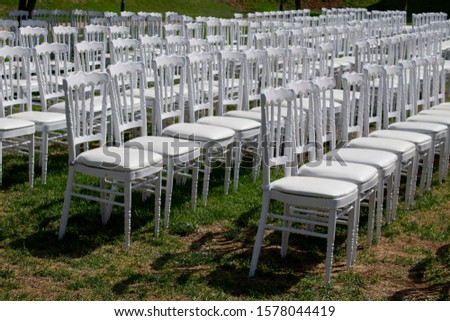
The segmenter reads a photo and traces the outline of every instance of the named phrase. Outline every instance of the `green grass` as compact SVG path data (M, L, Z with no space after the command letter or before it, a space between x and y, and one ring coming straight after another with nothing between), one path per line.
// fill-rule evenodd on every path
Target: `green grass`
M62 241L56 240L67 174L67 155L63 148L53 147L50 158L48 182L42 186L38 167L35 188L31 191L27 185L27 162L25 157L8 154L4 156L4 184L0 191L0 300L243 300L335 300L448 299L450 256L449 251L450 235L448 206L450 202L449 182L439 186L435 181L431 192L419 197L411 211L405 211L400 207L397 220L389 226L383 226L383 238L380 245L367 248L365 242L367 229L364 216L360 234L357 265L348 272L345 267L345 228L338 228L335 252L335 261L331 286L324 286L325 240L293 235L290 240L290 247L287 259L279 259L280 234L271 232L265 238L256 276L250 280L247 276L261 205L261 178L253 184L250 169L241 170L239 193L223 194L223 167L213 171L210 196L206 207L200 203L194 211L190 206L190 184L175 187L170 228L162 231L159 239L153 238L153 208L147 203L142 203L139 193L133 194L132 231L132 245L127 253L123 247L123 214L121 208L115 208L110 221L105 227L101 223L98 204L74 198L71 205L67 233ZM96 182L87 177L78 177L87 182ZM274 209L281 209L280 204L275 204ZM273 173L280 177L281 171Z
M136 12L140 11L153 12L162 12L173 11L194 17L199 16L212 16L224 18L231 18L235 12L273 11L278 9L278 1L272 0L260 0L254 1L246 0L242 1L200 0L174 0L168 1L146 0L125 0L125 10ZM120 8L120 0L115 1L99 0L88 1L86 0L59 1L53 0L38 0L35 8L44 9L57 9L66 10L79 9L97 11L104 11L119 12ZM0 4L0 9L5 17L7 10L17 9L18 4L18 0L3 0Z

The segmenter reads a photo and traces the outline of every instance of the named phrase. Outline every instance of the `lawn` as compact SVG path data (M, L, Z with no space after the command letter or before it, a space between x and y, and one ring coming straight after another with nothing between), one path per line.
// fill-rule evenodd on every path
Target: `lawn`
M63 241L58 241L57 233L67 174L67 156L64 147L54 147L50 157L48 183L42 186L38 167L35 188L31 191L27 185L27 161L25 157L4 154L4 185L0 190L0 300L287 300L449 300L450 283L450 182L440 185L434 182L431 192L419 197L412 209L406 212L400 207L397 220L391 226L384 226L381 244L367 248L365 244L367 223L363 217L360 233L357 263L350 271L345 269L345 227L338 230L331 286L324 286L325 240L300 236L292 236L287 259L281 259L279 255L280 234L272 233L266 237L255 278L251 279L247 277L253 243L261 205L261 176L256 183L252 182L250 168L242 171L238 193L223 194L223 167L213 170L210 196L206 207L200 203L195 211L190 208L190 184L175 187L170 228L162 231L160 239L153 238L153 211L151 203L142 203L139 193L133 194L132 231L132 245L127 253L123 246L123 208L116 208L109 223L105 227L101 223L98 204L79 199L73 199L67 233Z

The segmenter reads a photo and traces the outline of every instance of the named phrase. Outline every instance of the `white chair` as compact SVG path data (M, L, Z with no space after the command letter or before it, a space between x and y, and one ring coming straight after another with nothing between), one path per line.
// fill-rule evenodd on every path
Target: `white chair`
M115 134L116 139L122 144L125 136L124 133L133 128L140 128L140 135L130 139L123 143L125 147L135 147L151 154L155 152L162 155L165 168L162 178L165 184L162 188L165 192L164 223L164 227L168 227L170 214L174 177L186 177L188 170L192 171L192 191L191 202L192 208L195 208L197 197L198 167L200 153L200 149L195 142L167 137L161 136L147 136L147 124L144 89L140 84L145 81L145 70L142 62L119 62L108 67L108 73L110 74L112 83L111 94L118 97L112 97L113 106L112 106ZM127 81L130 85L124 86ZM144 110L143 115L140 110Z
M22 27L38 27L48 29L48 23L47 21L39 20L30 19L22 21L21 26Z
M156 135L197 142L201 148L204 167L202 201L206 205L209 188L210 173L212 169L212 162L215 158L213 153L217 151L222 155L225 154L227 167L225 173L225 190L227 190L229 183L231 170L230 166L231 158L231 147L234 140L235 132L227 128L195 123L185 123L185 91L184 87L186 84L186 62L184 57L162 55L153 59L153 69L155 77L155 91L156 95L155 99L156 105L154 109L153 126Z
M11 113L16 106L26 106L31 109L31 85L28 78L20 74L26 72L29 68L22 66L22 62L24 65L29 64L30 49L6 46L0 49L0 186L2 183L4 174L3 170L2 159L3 149L9 149L26 148L28 153L29 173L29 186L32 188L34 184L34 144L35 124L31 121L18 119L6 118L7 115ZM23 79L28 79L25 85L20 81ZM24 59L22 55L28 56L28 59Z
M19 39L19 24L18 20L14 20L0 19L0 30L3 31L12 32L15 36L15 42L10 46L18 45Z
M86 72L95 71L105 71L106 62L105 51L105 46L103 42L89 41L83 41L75 44L75 71L82 71Z
M59 230L59 239L62 239L65 233L68 220L71 200L72 196L83 198L92 201L99 201L102 205L102 221L105 225L109 218L111 205L124 206L125 249L130 247L131 221L131 208L132 190L138 188L152 188L155 193L155 207L154 211L155 231L158 231L160 212L160 185L162 166L162 156L155 153L150 153L134 148L126 148L106 145L106 95L103 100L103 114L100 132L92 117L87 117L85 112L89 111L90 115L94 115L92 95L86 95L86 91L92 92L95 87L102 86L106 92L109 81L108 73L96 72L89 73L79 72L64 79L64 88L66 99L66 113L68 133L69 159L69 170L65 195ZM100 186L96 186L78 183L75 180L77 171L100 179ZM85 151L77 155L76 151L80 145L87 143L98 143L99 147ZM115 196L123 196L123 203L115 200ZM88 190L92 194L85 194ZM145 109L139 111L145 113Z
M395 181L393 204L392 217L388 218L388 223L395 218L398 196L397 190L399 185L401 171L407 171L407 178L405 198L405 207L408 208L412 201L414 195L417 171L417 159L416 146L412 143L405 141L393 139L370 137L361 137L363 132L363 115L366 108L366 80L363 74L351 73L347 73L343 75L344 95L344 102L342 106L343 122L348 125L342 127L341 138L344 142L349 140L351 134L357 137L347 143L347 147L365 149L372 149L392 152L397 155L397 173ZM356 96L354 91L356 87L360 88L358 101L356 101Z
M36 132L40 134L37 138L39 139L40 164L42 167L42 180L45 185L46 181L48 156L48 145L50 141L61 137L66 128L65 116L61 113L49 112L44 109L40 111L32 111L31 101L28 105L22 105L19 112L11 113L8 117L12 119L21 120L21 121L26 120L35 123ZM33 51L29 48L17 48L11 48L10 56L19 59L23 64L23 70L22 75L18 74L13 76L15 77L22 76L26 78L22 80L27 84L30 84L30 59ZM42 73L43 66L39 56L36 57L37 72ZM45 63L49 64L49 61L44 59ZM12 71L13 73L20 71ZM39 87L44 86L40 84ZM38 82L44 79L38 80Z
M211 53L202 53L189 54L188 59L189 82L191 93L189 102L190 106L190 114L191 122L193 122L227 128L235 131L234 142L235 146L233 186L233 190L236 192L238 187L239 173L242 155L242 149L247 148L250 143L257 143L260 130L260 123L256 121L246 118L235 118L223 116L230 106L236 106L239 111L242 107L242 89L236 88L236 74L228 71L238 68L242 70L245 65L245 56L240 52L220 51L219 56L219 99L218 112L214 114L213 95L213 57Z
M294 233L318 237L327 238L327 246L325 282L329 284L333 259L334 243L337 221L348 214L347 265L351 265L352 254L354 243L355 227L354 222L357 206L358 191L357 186L352 183L321 178L295 176L291 176L290 170L285 171L285 177L271 182L270 167L274 165L285 165L290 159L288 150L285 155L280 157L281 142L285 140L279 122L270 122L275 119L269 115L275 115L274 109L281 108L281 101L286 103L290 116L295 99L295 95L293 91L283 88L269 88L263 93L262 114L262 131L264 151L263 156L263 202L259 226L257 233L250 266L249 277L254 276L266 229L283 231L282 256L286 256L289 233ZM284 212L279 214L269 211L269 207L272 200L284 203ZM301 225L295 227L295 223L306 224L311 227L318 226L326 228L326 232L301 228Z

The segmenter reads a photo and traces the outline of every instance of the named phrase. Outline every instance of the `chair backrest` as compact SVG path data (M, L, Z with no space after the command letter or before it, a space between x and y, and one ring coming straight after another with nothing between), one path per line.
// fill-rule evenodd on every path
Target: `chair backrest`
M139 41L140 57L141 61L144 63L146 80L148 85L149 82L153 83L154 79L152 64L153 59L163 54L163 41L161 37L157 36L150 36L147 35L140 37Z
M166 24L163 26L164 32L164 37L166 38L169 36L184 36L184 26L180 24Z
M294 46L289 48L289 74L290 72L289 79L292 81L304 79L302 80L308 80L308 71L310 67L310 62L307 57L308 48L298 46Z
M152 64L155 77L155 91L156 105L154 109L154 134L160 135L164 126L165 122L172 121L178 121L179 123L183 123L185 114L184 101L185 103L184 91L186 80L186 58L182 56L170 55L172 56L162 55L155 58Z
M245 73L244 90L242 110L248 110L253 107L261 106L261 94L267 86L268 77L267 56L267 52L264 50L259 50L251 49L244 52L246 60L245 65Z
M315 146L310 146L309 143L316 141L314 123L314 114L319 107L319 99L317 86L310 80L297 80L289 83L288 87L293 90L296 96L296 102L293 106L290 117L292 122L291 127L292 132L289 134L292 138L287 141L293 142L292 151L293 155L295 155L294 161L296 166L292 166L294 169L298 167L298 164L303 162L303 155L309 151L310 160L316 160L316 155Z
M107 26L97 25L86 25L84 28L84 37L85 41L89 41L102 42L104 45L104 50L107 50L108 46L108 41L109 29Z
M105 71L105 47L103 42L93 42L83 41L75 44L75 70L88 72L95 71Z
M237 24L236 20L235 20L229 19L231 20L221 20L220 27L220 35L223 37L224 41L224 45L226 46L227 50L236 50L237 48Z
M58 26L69 26L70 22L71 16L70 12L65 10L52 10L50 14L50 18L49 23L51 27Z
M384 128L388 127L391 119L398 123L402 118L402 114L404 113L403 102L403 95L400 93L403 93L403 72L401 66L396 65L394 66L385 66L386 74L386 87L384 96L385 98L385 102L383 114L383 122Z
M64 96L64 92L61 86L63 78L68 77L68 69L67 65L69 48L66 44L54 43L44 43L37 46L33 49L35 59L36 67L42 111L47 111L47 101L50 100L55 101Z
M387 79L386 70L383 66L374 64L366 64L363 69L367 83L366 87L367 89L367 108L364 114L364 136L368 136L371 124L373 124L376 130L381 130L383 123L383 109L386 103L386 83Z
M37 45L41 44L42 43L47 42L48 32L47 28L37 27L31 27L27 26L29 27L23 27L19 28L19 40L20 46L24 47L33 48Z
M332 43L324 43L319 45L318 51L318 55L319 67L318 65L319 76L326 77L334 77L334 52L335 48Z
M403 109L401 117L402 121L405 121L407 117L415 115L418 111L417 110L417 91L416 93L417 84L416 64L414 60L404 60L399 62L399 64L402 68L403 74Z
M22 21L28 19L29 17L29 12L25 10L11 10L9 11L8 12L8 19L18 21L19 26L20 26Z
M337 136L336 111L333 93L336 83L335 79L331 77L316 77L313 81L317 88L318 94L318 101L313 111L314 121L310 125L315 131L315 150L319 159L323 159L324 145L328 143L330 151L336 148Z
M128 61L126 62L118 62L108 67L108 73L110 76L110 96L112 108L113 125L115 141L121 145L124 139L123 134L131 129L139 129L141 136L147 136L147 125L146 108L143 83L145 82L145 71L143 62Z
M290 175L292 171L292 166L286 166L292 155L292 150L283 150L292 146L292 141L289 143L284 135L285 132L290 133L293 106L296 102L296 96L293 90L283 87L274 88L269 86L261 95L262 104L261 113L261 131L263 151L262 172L263 170L263 190L267 190L270 185L270 168L273 166L285 165L285 174ZM288 116L285 124L278 119L277 115L281 115L283 106L287 106L287 112Z
M48 24L50 19L51 11L47 9L34 9L31 13L33 19L40 20L45 22Z
M15 38L16 38L14 33L9 31L0 31L0 49L1 47L10 46L14 46L15 42Z
M189 44L189 53L200 52L208 52L209 50L208 41L205 39L196 38L192 38L188 40Z
M214 18L206 21L206 36L211 36L220 35L220 20L216 19L218 18Z
M354 135L357 137L361 137L363 133L364 110L366 110L366 87L367 83L364 74L352 72L350 73L346 72L343 76L343 81L342 82L344 94L344 98L341 111L341 127L340 125L341 140L344 144L349 141L350 135Z
M28 20L23 20L21 26L24 27L35 27L48 28L48 22L43 20L36 20L30 19Z
M126 26L110 26L109 28L108 26L109 32L109 41L111 41L117 39L125 39L130 37L130 28Z
M71 12L71 25L72 27L76 27L79 31L80 29L80 34L82 33L85 25L87 25L88 16L86 11L78 9L73 9Z
M430 90L430 65L428 60L424 57L414 58L416 65L416 95L417 111L429 109L430 103L429 99L430 95L429 88Z
M190 122L194 123L199 118L206 116L212 116L214 113L214 102L213 89L214 71L213 69L214 57L212 53L203 52L205 53L192 53L187 56L187 74L188 96L189 112Z
M289 53L287 49L283 48L268 48L266 49L268 56L268 86L277 87L285 87L289 79Z
M162 17L160 16L156 16L150 15L146 17L148 28L147 27L148 36L157 36L162 37Z
M86 73L81 71L71 75L63 80L63 87L65 95L65 103L69 153L69 163L73 163L76 157L77 146L92 142L97 142L102 147L106 141L106 123L107 95L102 95L102 113L100 119L100 131L98 117L95 117L95 107L97 103L93 94L95 88L101 88L102 92L107 92L109 84L109 75L105 72L96 72Z
M139 51L138 53L139 44L138 40L134 39L129 39L117 38L119 39L112 40L110 45L111 57L111 61L112 63L132 61L139 61Z
M62 43L67 45L69 49L68 56L71 61L73 61L74 53L74 47L75 45L78 41L78 30L76 27L66 26L56 26L54 27L53 28L53 41L58 43Z
M244 53L235 51L222 51L218 53L219 63L219 86L218 109L218 115L222 115L223 113L227 112L228 106L235 106L236 110L241 110L243 101L244 71L245 61L245 57Z
M13 112L13 107L19 107L19 111L31 111L31 92L30 69L30 62L32 54L32 49L20 47L11 47L7 46L0 49L0 117L4 117Z
M188 54L189 50L189 43L186 37L182 36L167 36L165 39L166 54L169 55L184 55Z

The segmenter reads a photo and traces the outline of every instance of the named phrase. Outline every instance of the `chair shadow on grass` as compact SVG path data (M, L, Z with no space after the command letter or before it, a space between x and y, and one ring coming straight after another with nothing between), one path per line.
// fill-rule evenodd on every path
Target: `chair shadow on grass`
M420 287L420 283L431 283L427 280L426 271L436 264L442 265L442 269L450 270L450 244L447 244L440 247L436 252L435 257L427 257L418 262L415 266L410 269L409 273L409 277L414 283L419 285L418 287L408 288L395 292L390 298L390 300L444 300L446 301L450 299L450 281L438 282L425 287Z

